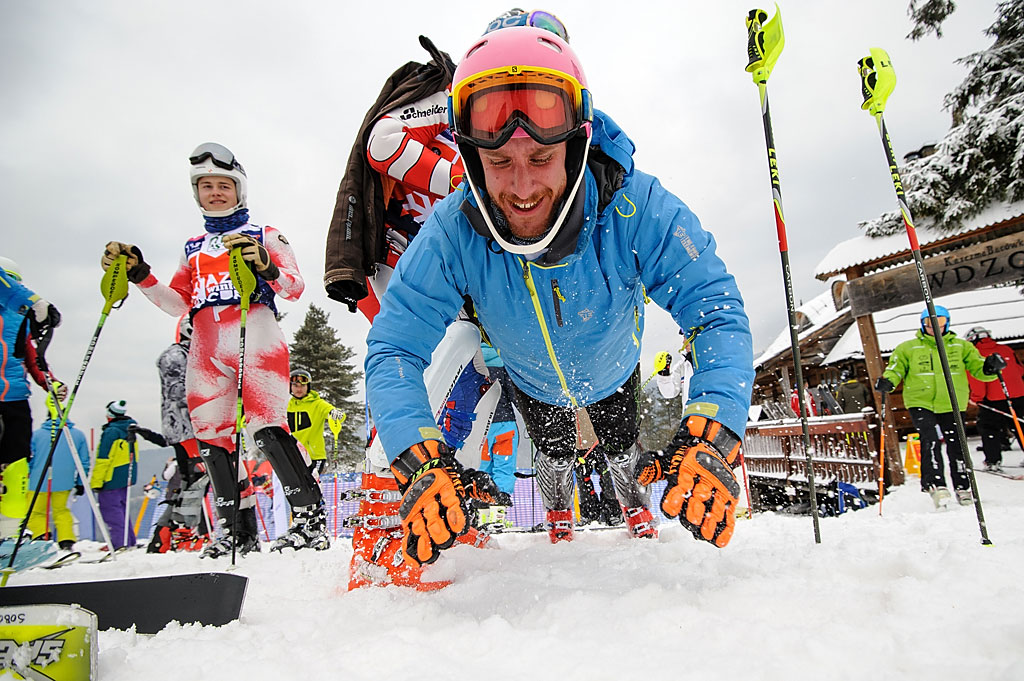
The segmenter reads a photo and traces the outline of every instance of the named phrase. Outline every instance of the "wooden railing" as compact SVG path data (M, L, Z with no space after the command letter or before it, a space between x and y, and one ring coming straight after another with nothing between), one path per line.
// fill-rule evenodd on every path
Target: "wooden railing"
M878 467L878 422L874 412L869 412L808 418L811 456L817 490L835 489L835 482L843 482L854 486L871 498L877 493ZM778 507L780 495L804 498L808 489L801 423L798 418L748 423L743 448L748 474L750 478L752 502L755 507Z

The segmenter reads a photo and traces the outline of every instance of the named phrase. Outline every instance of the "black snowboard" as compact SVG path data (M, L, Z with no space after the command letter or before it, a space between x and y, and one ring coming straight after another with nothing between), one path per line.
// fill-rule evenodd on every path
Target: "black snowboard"
M173 620L183 624L222 625L239 618L249 578L235 574L211 572L126 579L0 587L0 606L47 604L77 604L95 613L98 617L99 629L129 629L134 625L138 633L156 634Z

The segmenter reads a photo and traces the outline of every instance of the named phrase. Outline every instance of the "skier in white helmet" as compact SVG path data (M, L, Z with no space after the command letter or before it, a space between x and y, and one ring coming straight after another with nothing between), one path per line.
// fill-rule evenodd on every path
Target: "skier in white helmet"
M259 549L253 490L244 468L236 468L235 445L237 351L240 326L240 296L229 276L230 251L238 247L257 276L257 286L250 299L246 331L246 359L243 392L247 436L256 444L285 483L295 522L287 535L276 542L272 549L312 547L320 551L329 547L322 493L309 471L309 463L287 430L286 414L289 365L288 348L276 318L276 297L297 301L304 287L290 244L276 228L250 223L247 205L247 181L244 169L230 150L218 143L204 143L189 155L191 189L205 221L205 233L187 240L169 285L158 282L137 245L113 241L107 244L101 261L105 270L120 253L128 256L128 278L158 307L176 317L188 313L194 326L186 373L187 399L191 422L216 495L221 526L236 539L236 547L242 554ZM208 546L202 555L215 557L231 553L230 536ZM235 494L240 495L239 509L235 510Z

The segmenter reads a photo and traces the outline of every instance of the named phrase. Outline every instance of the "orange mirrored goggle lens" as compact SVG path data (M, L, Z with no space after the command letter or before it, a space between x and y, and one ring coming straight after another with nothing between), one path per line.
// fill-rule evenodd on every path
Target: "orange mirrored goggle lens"
M460 99L457 117L459 134L482 147L492 147L507 140L516 126L520 125L538 141L547 144L560 141L582 124L580 97L574 84L563 77L541 72L528 72L517 74L498 73L486 76L460 87Z

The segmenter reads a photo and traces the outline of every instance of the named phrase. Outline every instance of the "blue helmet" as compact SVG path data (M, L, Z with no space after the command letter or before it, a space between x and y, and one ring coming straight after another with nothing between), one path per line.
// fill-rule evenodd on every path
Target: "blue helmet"
M949 331L950 315L949 310L943 306L935 305L935 309L936 317L944 317L946 321L941 333L945 334ZM924 330L929 323L929 313L927 308L925 308L920 315L920 320L922 332L928 333Z

